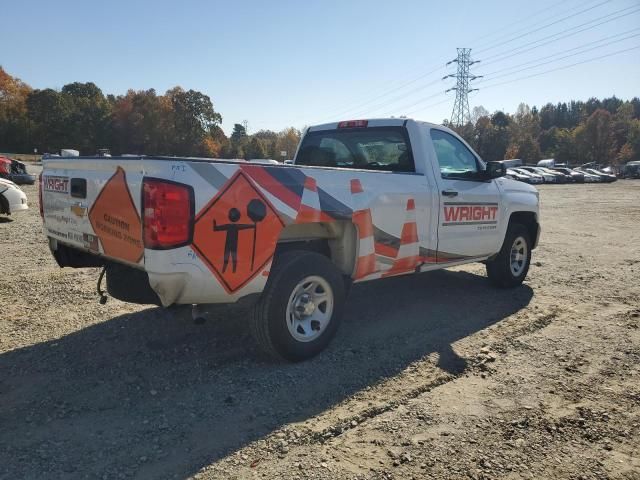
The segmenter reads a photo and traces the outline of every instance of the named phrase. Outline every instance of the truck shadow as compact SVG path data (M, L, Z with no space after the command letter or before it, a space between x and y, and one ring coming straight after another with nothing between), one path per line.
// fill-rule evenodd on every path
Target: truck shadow
M55 340L0 354L0 443L4 452L0 475L9 478L96 478L183 478L290 422L299 422L319 414L365 388L401 373L410 363L437 352L439 368L456 373L465 370L467 360L456 354L451 344L492 325L528 305L534 293L527 285L507 292L491 288L484 277L461 271L441 271L418 276L396 278L354 287L345 314L343 326L329 349L314 360L298 364L278 364L263 360L255 350L242 321L247 312L220 309L216 319L200 326L173 318L161 309L153 308L133 314L116 317Z

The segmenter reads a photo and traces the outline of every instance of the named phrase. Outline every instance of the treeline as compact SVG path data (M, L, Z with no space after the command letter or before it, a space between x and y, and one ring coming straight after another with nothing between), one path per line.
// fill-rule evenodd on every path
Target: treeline
M236 124L231 136L227 137L221 128L222 116L215 110L210 97L194 90L186 91L178 86L159 96L153 89L143 91L130 90L124 95L106 95L93 83L73 83L66 85L59 91L51 89L34 89L20 80L11 76L0 67L0 152L27 153L36 148L39 153L55 153L64 148L73 148L86 155L95 154L99 149L108 148L115 154L134 154L200 156L223 158L281 158L281 152L285 152L289 159L294 153L301 133L292 127L279 132L263 130L249 136L244 125Z
M37 148L39 153L56 152L63 148L76 148L83 154L95 154L100 148L108 148L115 154L140 154L194 156L255 159L264 158L282 159L281 151L289 158L293 156L301 133L293 127L279 132L262 130L250 135L242 124L237 124L228 138L220 127L223 117L215 110L210 97L199 92L176 87L159 96L154 90L138 91L131 90L122 96L106 95L93 83L73 83L66 85L59 91L51 89L35 89L8 74L0 66L0 152L27 153ZM612 97L545 105L539 109L521 104L513 115L498 111L492 114L482 107L474 108L471 123L455 128L485 160L520 158L531 164L543 158L554 158L559 162L577 165L589 162L604 164L620 164L640 159L640 98L625 101Z
M592 162L604 165L618 165L634 160L640 160L640 99L636 97L629 101L624 101L615 97L600 99L592 98L585 102L577 101L554 104L549 103L540 108L521 104L513 115L498 111L492 114L482 107L474 108L471 122L461 127L453 128L486 160L495 160L519 158L531 164L545 158L554 158L559 162L576 165Z

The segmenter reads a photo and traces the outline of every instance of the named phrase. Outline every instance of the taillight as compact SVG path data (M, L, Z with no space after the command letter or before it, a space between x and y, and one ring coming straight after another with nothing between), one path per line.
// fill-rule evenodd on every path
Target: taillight
M190 186L165 180L150 178L144 178L142 187L143 235L145 248L154 249L163 249L174 248L188 244L192 240L194 208L194 197L193 190Z
M38 195L39 203L39 211L42 218L44 218L43 196L43 179L42 172L41 174L40 172L38 181L39 181Z
M368 120L352 120L348 121L342 121L338 123L338 128L362 128L367 127L368 123Z

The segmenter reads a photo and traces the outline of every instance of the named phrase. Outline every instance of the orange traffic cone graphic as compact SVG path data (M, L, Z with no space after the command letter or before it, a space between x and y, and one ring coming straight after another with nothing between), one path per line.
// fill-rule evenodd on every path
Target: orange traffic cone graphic
M352 221L356 225L358 232L359 246L354 279L358 280L377 271L376 262L374 236L373 224L370 210L367 205L363 188L359 179L351 179L351 189L353 208Z
M296 219L296 223L313 223L321 221L322 214L316 180L311 177L306 177L305 179L303 192L300 207Z
M408 272L415 269L420 262L419 249L419 242L417 230L415 207L415 203L414 199L408 199L406 209L406 219L401 232L400 244L396 258L391 268L385 272L383 276L390 276Z

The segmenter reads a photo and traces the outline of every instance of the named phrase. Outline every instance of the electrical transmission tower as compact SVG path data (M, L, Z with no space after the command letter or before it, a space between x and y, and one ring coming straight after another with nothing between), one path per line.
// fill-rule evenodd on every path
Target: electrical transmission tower
M458 56L446 64L457 63L457 73L447 75L442 79L451 78L457 78L456 86L446 90L445 93L454 90L457 92L451 117L451 123L456 126L461 126L470 121L470 115L468 99L468 93L479 89L476 88L469 88L469 81L483 77L470 74L470 66L480 61L473 61L470 56L471 48L457 48Z

